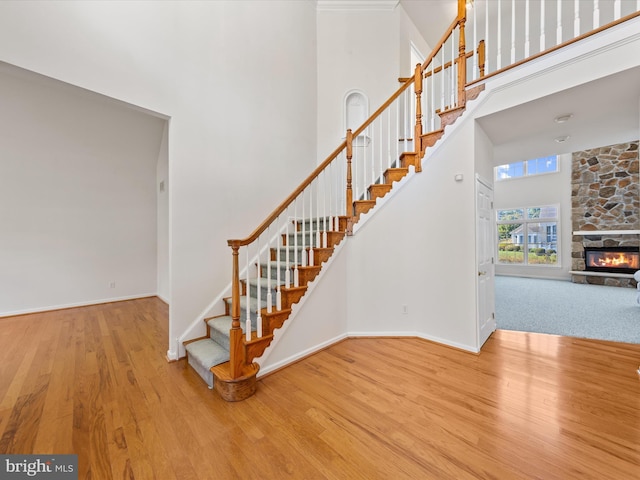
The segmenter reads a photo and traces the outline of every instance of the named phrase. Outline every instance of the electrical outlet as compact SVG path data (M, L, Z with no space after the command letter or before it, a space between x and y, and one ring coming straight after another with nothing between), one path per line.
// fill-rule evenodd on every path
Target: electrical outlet
M110 283L109 281L109 288L113 288L112 289L116 287L116 285L115 281L111 281Z
M404 314L408 314L408 305L404 304L402 306L402 313Z

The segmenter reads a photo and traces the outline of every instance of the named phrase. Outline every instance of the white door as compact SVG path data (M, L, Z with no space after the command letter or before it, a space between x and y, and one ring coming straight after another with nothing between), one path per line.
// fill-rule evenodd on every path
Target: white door
M476 209L477 225L476 229L477 269L477 314L478 336L478 347L480 348L496 328L495 313L494 268L494 229L493 206L493 189L487 182L476 176Z

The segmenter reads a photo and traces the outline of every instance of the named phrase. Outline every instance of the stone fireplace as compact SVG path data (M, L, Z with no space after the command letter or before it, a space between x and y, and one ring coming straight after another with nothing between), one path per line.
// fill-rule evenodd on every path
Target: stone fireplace
M631 276L634 271L640 269L636 263L631 263L619 255L628 253L636 262L640 248L640 205L638 141L626 143L576 152L572 154L572 183L571 187L572 205L572 281L576 283L587 283L635 288L636 283ZM594 263L593 256L598 254L601 265L586 265L585 248L589 257L589 263ZM607 250L612 250L617 253L603 254ZM616 263L627 263L618 269Z

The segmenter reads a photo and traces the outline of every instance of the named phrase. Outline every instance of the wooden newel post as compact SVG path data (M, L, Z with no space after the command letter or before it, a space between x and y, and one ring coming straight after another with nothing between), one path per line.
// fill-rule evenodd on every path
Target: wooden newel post
M240 290L239 267L239 244L229 242L232 249L232 322L230 333L230 374L232 378L239 378L242 374L242 368L244 360L243 349L243 333L240 324Z
M346 149L347 166L346 177L346 213L348 226L347 227L347 234L349 234L351 229L350 226L352 222L353 212L353 201L352 178L352 168L353 146L353 134L351 129L347 129L346 142L347 142Z
M463 108L466 104L466 92L465 88L467 76L466 73L466 56L465 52L466 48L465 32L466 14L466 0L458 0L458 10L459 40L459 55L457 60L458 72L457 78L458 86L458 106Z
M422 146L422 115L421 96L423 85L423 79L421 65L417 63L414 73L414 88L416 96L416 121L414 135L414 145L415 153L421 156L423 151ZM419 171L417 167L415 171Z

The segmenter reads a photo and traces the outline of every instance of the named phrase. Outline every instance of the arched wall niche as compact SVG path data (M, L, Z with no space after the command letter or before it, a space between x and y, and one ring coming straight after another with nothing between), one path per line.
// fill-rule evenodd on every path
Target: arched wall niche
M361 90L352 90L347 92L344 99L344 118L345 132L350 128L353 132L368 119L369 115L369 102L367 97ZM368 138L365 132L354 139L355 146L364 145L368 142Z

